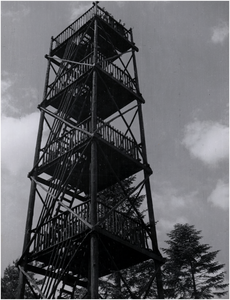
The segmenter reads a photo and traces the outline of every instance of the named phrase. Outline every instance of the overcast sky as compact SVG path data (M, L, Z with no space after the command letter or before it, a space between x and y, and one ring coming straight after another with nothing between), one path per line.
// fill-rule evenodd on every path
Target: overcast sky
M151 181L157 227L159 246L164 247L164 242L167 238L166 233L170 231L177 222L193 224L197 230L202 230L202 242L210 244L213 250L220 250L217 259L225 265L228 273L228 238L229 234L228 207L228 157L229 152L228 105L229 89L228 66L229 46L228 2L174 2L170 1L160 2L129 2L115 1L107 2L101 1L99 5L109 11L117 19L121 19L128 29L133 28L134 40L139 50L137 60L140 88L146 103L143 108L149 162L153 170ZM42 100L47 61L43 56L49 52L50 38L58 34L91 6L91 2L46 1L10 2L1 2L2 16L2 65L2 98L1 102L2 116L2 209L2 270L10 263L21 255L30 183L27 174L32 168L39 113L37 106Z

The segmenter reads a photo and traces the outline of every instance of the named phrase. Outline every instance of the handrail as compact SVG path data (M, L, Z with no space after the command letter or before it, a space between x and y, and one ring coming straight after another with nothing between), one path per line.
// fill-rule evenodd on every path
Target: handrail
M92 7L76 20L72 23L65 29L53 39L56 43L56 44L53 49L54 51L57 47L68 39L83 26L95 16L95 7ZM131 42L131 31L126 29L121 23L117 21L107 12L98 6L97 7L96 15L99 17L107 23L120 34L124 37L130 42Z
M60 214L45 222L40 228L38 232L35 237L34 244L34 253L44 250L78 234L85 232L88 228L83 222L78 219L76 215L73 214L67 211ZM85 220L89 221L89 202L83 203L73 208L72 209L74 213L79 215L85 219Z
M104 220L100 226L104 229L117 236L131 243L132 244L137 245L145 249L149 249L148 240L148 234L146 230L141 223L125 214L116 210L113 210L108 217ZM111 208L101 202L98 202L98 217L100 222L100 218L104 218L109 211L111 211Z
M54 40L56 43L56 44L53 49L53 50L58 47L58 46L69 38L84 25L93 17L94 13L93 14L94 8L95 7L92 7L76 20L72 23L65 29L59 34L54 38Z
M97 12L97 16L98 16L106 22L118 32L122 35L127 39L130 41L131 41L131 31L126 29L121 23L117 21L107 12L98 6L97 5L98 10Z
M93 67L93 54L87 56L84 60L81 61L81 64L77 64L64 72L52 83L50 87L50 91L48 99L50 99L55 96L76 81ZM136 93L136 88L134 80L131 76L117 66L113 63L103 60L103 57L99 52L98 57L98 64L97 66L124 85L132 91Z
M68 211L66 211L45 222L40 228L35 238L33 246L34 246L33 252L36 253L45 250L66 240L73 237L86 232L88 228L77 216ZM128 216L121 212L114 210L101 224L99 227L125 240L134 245L137 245L145 249L149 249L147 232L140 222ZM90 201L80 204L71 209L72 211L83 218L90 223ZM101 202L97 202L97 206L98 220L104 218L111 208Z
M140 145L134 142L134 140L129 137L125 136L122 132L116 129L102 120L97 117L97 129L96 133L103 139L109 143L123 152L127 154L136 160L140 161L140 154L139 156ZM62 155L66 153L76 147L82 144L88 140L88 135L82 131L73 129L67 132L57 139L53 141L45 151L42 161L40 166L50 163ZM91 119L87 118L85 122L83 122L79 125L79 129L83 129L90 132L91 124ZM80 153L74 151L71 161L76 160L80 157Z

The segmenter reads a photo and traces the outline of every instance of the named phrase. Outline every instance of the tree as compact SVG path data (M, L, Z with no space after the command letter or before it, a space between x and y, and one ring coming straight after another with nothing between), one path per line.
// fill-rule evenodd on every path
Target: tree
M136 178L135 176L131 176L123 180L121 184L117 183L105 189L98 194L98 199L104 204L111 208L120 203L116 210L129 217L135 220L139 221L144 218L144 212L139 211L145 197L139 193L134 191L135 187L132 186ZM99 293L105 298L126 299L130 297L130 294L124 283L121 279L118 271L114 271L114 272L104 277L99 279ZM136 266L129 268L125 270L121 270L120 273L125 280L132 291L132 294L138 299L138 293L137 289L141 288L141 284L146 284L146 278L148 278L149 272L146 277L142 276L141 272L138 271L141 266L144 271L145 261L144 264L140 264ZM87 289L83 288L77 288L75 294L75 298L84 298L84 295L87 295ZM127 200L125 195L129 195L129 200ZM136 281L137 285L134 285Z
M14 261L13 260L13 264L8 266L4 271L4 275L1 279L1 298L4 299L17 299L16 294L17 294L17 290L19 277L19 271L17 267L16 268L17 261L18 260ZM36 295L32 292L30 288L26 285L25 290L24 298L29 299L34 299ZM35 278L33 273L29 272L30 277L35 281L38 285L42 283L42 281Z
M221 264L217 261L215 259L219 251L209 251L211 247L207 244L201 244L199 239L203 238L200 235L201 231L196 230L193 225L183 224L176 224L171 232L167 234L170 239L166 243L170 246L166 249L163 249L164 253L168 256L168 260L164 266L163 270L165 286L165 296L168 298L180 298L189 299L193 298L200 299L208 299L216 297L221 297L227 294L226 288L229 284L224 283L225 271L223 270L224 264Z
M136 178L135 176L131 176L128 178L124 179L121 183L121 185L117 183L105 189L99 193L99 199L105 204L111 207L115 206L117 204L125 198L125 195L129 195L129 201L125 200L118 206L116 210L121 212L133 218L138 218L136 214L135 209L139 212L139 217L140 215L143 219L143 213L140 213L139 209L145 197L144 195L138 195L138 193L131 193L134 191L134 187L132 186Z

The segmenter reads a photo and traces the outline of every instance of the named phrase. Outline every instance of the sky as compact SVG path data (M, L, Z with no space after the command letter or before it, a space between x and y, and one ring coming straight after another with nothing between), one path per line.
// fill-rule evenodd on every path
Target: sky
M227 1L206 2L140 1L131 2L119 1L102 1L98 4L126 24L126 28L133 28L135 45L140 49L136 55L140 88L142 94L146 102L143 107L148 160L153 170L151 184L159 247L164 247L167 236L176 223L188 223L201 231L202 238L201 242L209 244L212 251L220 250L216 259L225 265L228 281L229 271L229 207L228 170L229 148L228 108L229 86L229 9ZM47 62L44 57L49 51L51 36L57 35L91 6L93 2L31 1L2 1L1 6L1 162L1 272L10 264L21 255L30 184L27 174L32 168L39 116L37 106L42 100Z

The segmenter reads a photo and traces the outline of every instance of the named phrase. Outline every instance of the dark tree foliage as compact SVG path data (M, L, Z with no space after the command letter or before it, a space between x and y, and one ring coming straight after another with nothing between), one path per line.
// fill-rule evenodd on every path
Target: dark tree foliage
M118 183L104 190L99 193L99 201L100 201L109 207L112 208L117 204L121 202L120 206L117 206L116 210L127 216L137 220L137 221L144 218L144 212L140 212L140 208L145 196L141 195L134 191L133 184L136 178L135 176L131 176L121 182L122 186ZM104 298L111 299L125 299L130 298L130 294L124 283L121 279L118 272L115 271L109 275L99 279L99 294ZM121 271L122 276L131 290L133 296L138 298L137 288L141 287L146 281L145 275L143 274L142 269L139 273L138 268L144 269L145 263L142 265L134 266L134 267ZM83 298L87 297L87 290L84 288L77 288L75 292L75 298ZM126 195L128 195L129 201L126 196Z
M16 292L18 283L19 273L14 261L14 265L10 265L6 268L4 272L4 276L1 279L1 298L4 299L15 299L16 297Z
M170 298L179 298L190 299L194 298L199 299L207 299L219 297L223 297L227 293L226 289L229 285L223 282L225 277L224 265L215 260L216 256L219 251L210 251L211 246L207 244L201 244L200 241L202 237L200 235L201 231L196 230L193 225L183 224L176 224L173 230L168 234L169 240L165 242L170 246L166 249L162 249L167 256L167 261L163 268L165 288L164 289L165 297Z
M157 298L157 289L155 279L155 270L154 263L152 259L150 259L141 263L120 271L121 274L125 282L121 279L118 273L114 273L100 281L101 294L103 298L110 299L141 299L146 298L148 299L153 298Z
M121 182L122 186L118 183L115 184L99 193L99 198L102 202L110 207L113 207L124 199L124 201L118 206L116 210L121 212L129 216L129 217L133 217L136 218L137 216L135 209L138 211L145 197L144 195L138 195L138 193L133 193L134 189L133 184L135 180L135 176L131 176ZM128 201L126 195L130 196ZM140 216L142 216L143 218L143 216L140 212Z
M1 298L4 299L16 299L16 293L18 285L19 273L19 271L17 267L16 266L16 262L14 261L12 265L8 265L8 266L4 271L4 275L1 279ZM26 289L25 294L25 298L33 299L34 297L33 293L30 290Z
M17 292L19 277L19 271L17 267L16 267L18 259L17 261L13 261L13 264L8 266L4 271L4 275L1 279L1 298L4 299L17 299L16 294L17 296ZM27 299L34 299L37 295L33 293L28 285L26 285L25 288L24 298ZM38 285L42 283L42 280L37 280L39 279L35 278L34 273L30 272L28 272L29 275L36 283Z
M137 299L144 298L157 298L157 291L154 273L155 271L154 263L152 259L140 263L122 271L122 275L129 287L132 293L132 295L130 295L130 293L127 288L123 281L121 284L121 291L124 299L130 298L130 296L133 298Z

